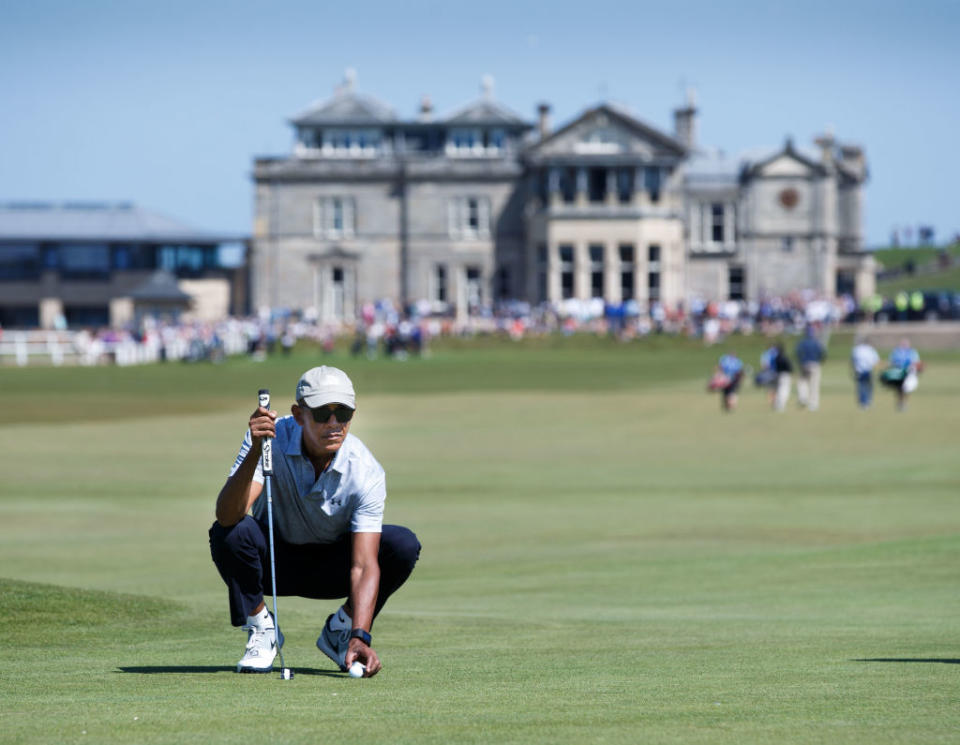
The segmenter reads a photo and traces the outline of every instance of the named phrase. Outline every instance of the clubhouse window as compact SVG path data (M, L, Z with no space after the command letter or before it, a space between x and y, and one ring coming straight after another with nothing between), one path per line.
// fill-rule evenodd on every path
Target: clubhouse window
M477 266L465 266L466 290L467 300L469 312L474 312L483 304L483 296L482 275L481 268Z
M506 132L501 128L452 128L448 134L445 149L448 155L457 156L478 156L499 154L505 148L507 140Z
M648 246L648 262L647 271L648 299L652 302L660 299L660 286L661 274L660 270L661 252L661 247L655 243Z
M321 131L317 129L311 136L304 140L306 147L320 148L325 156L371 157L378 154L382 145L382 133L379 129L365 128L350 129L336 128L332 128Z
M109 276L111 268L111 252L109 246L105 244L61 244L58 255L61 277L75 279L103 279ZM176 271L176 266L168 267L164 266L165 270Z
M634 279L635 275L634 260L634 244L621 244L619 248L621 292L621 300L626 301L634 298Z
M725 212L723 203L713 203L711 206L711 240L715 243L724 243L724 228Z
M662 183L661 170L659 167L646 167L644 170L644 186L649 195L650 200L656 204L660 199Z
M744 291L744 268L739 266L730 266L728 270L728 298L731 300L742 300L745 298Z
M537 298L542 301L548 299L548 251L546 243L540 243L537 247Z
M448 224L450 236L454 238L487 238L490 234L490 202L488 198L477 196L453 197L448 204Z
M12 243L0 245L0 280L16 280L35 279L40 276L41 262L41 252L39 246L34 243Z
M353 198L340 196L319 197L314 206L314 237L332 239L352 237L355 233L355 226L356 212Z
M569 299L574 297L574 249L572 245L567 244L559 245L560 274L561 284L561 299Z
M158 248L157 253L157 263L160 268L182 277L196 276L202 273L204 269L216 266L217 256L216 246L165 245ZM61 266L63 266L63 260L61 256Z
M577 182L576 170L572 168L562 168L559 175L561 195L564 203L570 204L574 203L576 198Z
M589 248L591 287L591 297L596 298L604 298L604 246L601 244L591 244Z
M630 168L621 168L617 170L617 187L618 201L621 203L629 203L633 200L634 184L634 169Z
M433 280L434 289L433 292L433 300L445 303L448 299L448 272L447 265L443 264L436 264L434 269Z
M607 172L605 168L595 168L588 169L588 187L589 201L593 203L602 203L606 200L607 184Z

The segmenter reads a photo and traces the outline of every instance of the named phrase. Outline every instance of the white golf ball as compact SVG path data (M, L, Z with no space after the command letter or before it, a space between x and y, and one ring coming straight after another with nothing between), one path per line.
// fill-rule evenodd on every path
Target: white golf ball
M356 678L360 678L364 676L365 670L365 666L361 663L359 661L355 661L349 668L349 673L350 677Z

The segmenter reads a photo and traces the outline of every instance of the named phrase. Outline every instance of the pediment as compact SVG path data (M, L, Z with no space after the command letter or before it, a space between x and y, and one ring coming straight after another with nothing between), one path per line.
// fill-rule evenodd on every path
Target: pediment
M620 112L603 106L588 111L532 148L532 154L539 158L607 156L629 156L647 159L660 155L678 156L683 154L683 147L672 138Z
M784 147L780 150L754 161L748 168L749 176L755 178L809 178L823 174L823 166L811 157L806 156L794 147L792 141L788 139Z
M757 176L774 176L778 177L787 176L806 177L810 175L813 170L808 163L802 161L791 155L784 154L775 158L757 169Z

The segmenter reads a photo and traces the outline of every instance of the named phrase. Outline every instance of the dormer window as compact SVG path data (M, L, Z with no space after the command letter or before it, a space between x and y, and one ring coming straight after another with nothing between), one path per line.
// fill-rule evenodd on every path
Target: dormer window
M322 144L322 133L318 130L310 128L311 129L299 129L299 143L301 147L308 149L319 149Z
M448 155L459 156L474 156L495 155L500 153L504 150L506 143L506 132L502 129L493 129L489 130L478 128L450 128L447 137L446 151Z
M322 136L315 146L320 148L324 156L351 157L370 157L375 156L379 153L382 143L382 134L381 130L370 128L330 128L322 131Z

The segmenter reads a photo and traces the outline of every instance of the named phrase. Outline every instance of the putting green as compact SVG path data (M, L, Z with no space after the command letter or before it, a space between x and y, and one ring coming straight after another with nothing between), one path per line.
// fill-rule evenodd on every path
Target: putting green
M873 410L858 411L846 363L849 339L837 338L825 369L821 412L770 412L763 394L745 385L738 412L723 416L716 396L704 393L705 377L720 351L683 340L653 340L623 345L600 339L542 340L519 346L482 340L438 346L431 358L403 363L328 357L355 376L360 407L352 430L369 444L388 472L387 520L413 527L425 546L412 580L391 599L373 632L385 669L374 680L349 680L314 648L314 639L333 604L282 597L279 608L295 680L233 674L246 636L228 625L225 592L205 546L214 498L232 461L259 386L270 386L278 409L303 368L322 360L311 349L260 364L237 359L219 367L176 365L136 369L0 371L11 404L0 433L6 468L0 499L0 610L5 669L0 678L0 741L14 743L233 743L243 738L309 744L353 738L386 743L731 743L768 742L891 743L953 741L960 726L957 568L960 564L960 465L955 413L960 396L960 354L934 356L905 414L879 389ZM735 348L754 363L763 341L739 339Z

